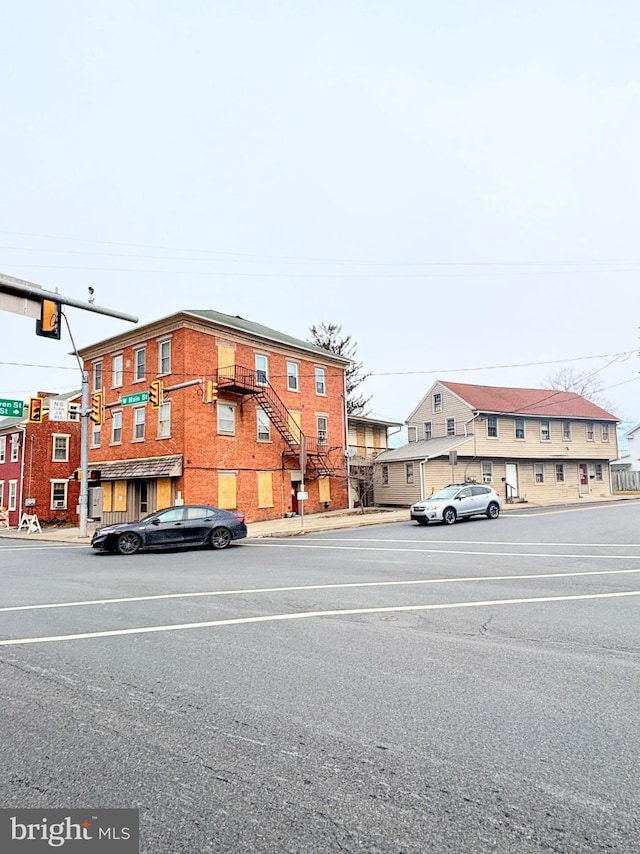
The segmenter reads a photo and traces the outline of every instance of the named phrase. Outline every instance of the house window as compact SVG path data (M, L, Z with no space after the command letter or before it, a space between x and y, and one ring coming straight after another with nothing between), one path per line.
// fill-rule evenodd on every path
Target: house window
M609 442L610 438L609 424L602 424L601 427L601 431L602 441L605 442Z
M52 436L53 446L52 460L59 462L69 462L69 435L59 434L55 434Z
M76 403L69 403L68 408L68 420L71 422L80 422L80 404Z
M564 464L560 463L555 463L555 472L556 482L561 483L565 482Z
M603 465L600 463L596 463L595 466L595 480L601 482L603 481Z
M498 438L498 420L496 415L489 415L487 419L487 433L488 437L494 438Z
M112 387L120 387L123 383L123 358L122 354L113 356L112 361Z
M171 434L171 402L165 402L158 408L158 438L169 438Z
M235 407L230 404L218 402L217 405L217 422L218 434L235 435Z
M17 490L18 480L10 480L8 483L8 503L7 508L9 511L13 510L14 512L17 508Z
M51 505L50 509L56 510L67 509L67 495L68 481L58 480L53 480L51 483Z
M257 384L262 385L268 385L268 357L257 353L255 357L256 379Z
M318 443L321 445L326 445L328 440L328 418L325 416L317 416L317 433Z
M294 391L299 391L299 365L295 362L287 361L287 389Z
M595 441L595 424L592 422L586 422L586 441Z
M317 367L315 369L315 387L317 395L326 395L325 369Z
M144 380L146 373L146 347L142 347L134 350L134 380L137 381Z
M267 442L271 441L270 424L270 420L267 414L264 410L257 408L257 440L261 442Z
M481 465L482 481L485 483L491 483L493 479L493 469L492 462L488 461L489 462L482 462Z
M542 420L540 423L540 435L541 441L550 441L550 422L547 420Z
M525 440L525 421L523 417L515 417L515 439L520 440Z
M100 391L103 386L103 366L102 361L98 361L93 364L93 391Z
M158 370L159 374L169 374L171 371L171 340L165 340L158 343Z
M388 485L389 481L389 470L388 465L383 465L382 468L382 484L384 485Z
M0 481L0 509L4 509L4 481Z
M11 437L11 449L10 462L17 462L19 458L19 434L13 434Z
M405 464L406 472L406 484L414 484L414 466L413 462L409 462Z
M456 435L455 422L455 418L447 418L446 423L446 433L447 437L452 437Z
M562 431L563 441L572 441L572 436L571 421L564 421L563 424Z
M425 440L430 440L432 437L432 422L430 421L424 423L424 436Z
M544 483L544 463L534 463L534 480L536 484L540 484Z
M433 412L438 413L442 411L442 393L434 393L432 401L433 407Z
M119 444L122 440L122 414L121 410L116 412L112 412L112 425L111 444Z
M145 407L135 407L134 412L133 441L139 441L144 440L145 434L145 422L146 412Z
M4 436L0 436L0 464L6 463L6 435L2 435Z
M101 427L94 425L91 432L91 447L99 447L101 442Z

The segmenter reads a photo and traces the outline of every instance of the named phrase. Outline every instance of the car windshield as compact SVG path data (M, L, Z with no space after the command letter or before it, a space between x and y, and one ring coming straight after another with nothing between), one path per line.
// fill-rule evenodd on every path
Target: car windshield
M433 500L446 499L454 497L458 492L460 490L460 486L448 486L438 490L432 494L428 500Z

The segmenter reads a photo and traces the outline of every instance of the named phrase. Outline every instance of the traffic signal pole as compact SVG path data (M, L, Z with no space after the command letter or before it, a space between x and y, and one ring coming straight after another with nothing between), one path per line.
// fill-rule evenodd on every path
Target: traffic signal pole
M88 534L88 440L89 436L88 425L90 412L89 401L89 379L88 372L82 368L81 405L81 453L80 468L81 472L79 506L79 535L85 538Z

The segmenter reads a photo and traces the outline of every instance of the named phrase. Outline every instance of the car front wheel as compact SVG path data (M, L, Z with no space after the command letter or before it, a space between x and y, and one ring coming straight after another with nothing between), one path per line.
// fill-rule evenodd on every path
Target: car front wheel
M457 516L455 509L451 507L445 509L443 516L443 520L445 524L450 525L454 524L456 522Z
M423 518L419 518L415 520L420 524L418 525L425 526L428 524L428 520Z
M232 539L231 533L227 528L221 527L217 527L211 532L209 541L212 548L219 550L227 548L230 544Z
M500 511L499 505L495 502L491 502L487 508L486 514L489 519L494 519L498 518Z
M118 552L123 555L130 555L135 553L141 548L141 541L139 536L132 532L126 532L119 535L116 542L116 547Z

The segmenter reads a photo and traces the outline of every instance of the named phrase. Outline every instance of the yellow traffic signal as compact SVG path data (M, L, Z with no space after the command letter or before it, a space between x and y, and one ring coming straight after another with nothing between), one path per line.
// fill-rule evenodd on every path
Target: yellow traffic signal
M207 403L211 403L217 400L218 396L218 383L212 380L208 380L206 384L206 388L205 399Z
M36 321L36 332L37 336L59 339L61 338L61 304L51 300L43 299L41 303L41 312L40 319Z
M44 403L43 399L38 397L29 399L28 414L28 421L31 423L42 423L43 419L44 409L43 410Z
M159 409L163 402L163 380L155 380L150 383L149 401L152 409Z
M103 392L102 391L92 393L91 398L91 410L88 416L95 426L101 426L103 422L103 404L104 406Z

